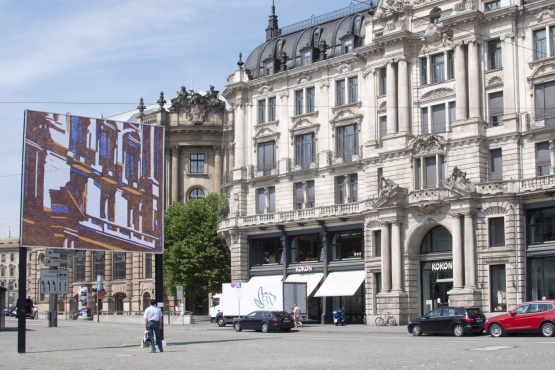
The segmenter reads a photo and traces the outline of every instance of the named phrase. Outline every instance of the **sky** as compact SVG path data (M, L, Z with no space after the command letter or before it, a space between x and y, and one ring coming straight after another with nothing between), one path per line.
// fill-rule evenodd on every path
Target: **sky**
M210 84L223 93L228 76L237 68L238 54L243 52L243 62L254 48L265 41L265 32L273 0L242 0L238 1L208 0L197 1L187 0L97 0L93 1L73 0L0 0L0 33L3 37L0 52L0 238L6 237L10 227L12 237L19 235L19 221L24 109L99 118L101 114L105 117L135 109L142 96L147 104L154 104L163 90L167 100L175 95L182 85L195 90L207 90ZM351 0L274 0L280 28L282 27L349 6Z

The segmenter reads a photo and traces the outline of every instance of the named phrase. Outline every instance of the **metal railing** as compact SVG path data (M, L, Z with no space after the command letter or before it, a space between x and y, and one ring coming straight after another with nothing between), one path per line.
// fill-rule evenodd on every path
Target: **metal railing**
M249 177L250 179L268 176L274 176L279 174L279 165L277 161L269 163L265 163L256 166L252 165L248 166Z
M543 127L550 126L555 126L555 109L546 109L544 110L538 110L534 113L530 113L526 114L525 119L525 125L527 130L532 130Z
M363 146L359 146L361 147L356 147L344 149L334 152L328 152L328 165L331 165L343 163L347 163L361 160L363 156Z

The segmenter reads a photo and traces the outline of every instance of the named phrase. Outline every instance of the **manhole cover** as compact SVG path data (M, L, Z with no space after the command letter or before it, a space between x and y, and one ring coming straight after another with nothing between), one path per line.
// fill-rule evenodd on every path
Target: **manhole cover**
M513 348L514 347L504 346L490 346L492 347L487 347L470 349L470 351L493 351L509 349Z

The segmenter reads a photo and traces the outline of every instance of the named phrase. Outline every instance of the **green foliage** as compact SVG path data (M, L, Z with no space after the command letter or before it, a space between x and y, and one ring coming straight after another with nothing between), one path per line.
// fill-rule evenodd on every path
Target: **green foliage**
M187 296L200 296L204 292L215 293L220 292L222 283L230 282L231 276L230 255L225 243L217 234L218 220L227 216L229 209L227 196L214 193L199 200L190 200L184 205L177 202L171 205L166 212L165 219L164 285L170 292L174 292L176 286L182 285Z

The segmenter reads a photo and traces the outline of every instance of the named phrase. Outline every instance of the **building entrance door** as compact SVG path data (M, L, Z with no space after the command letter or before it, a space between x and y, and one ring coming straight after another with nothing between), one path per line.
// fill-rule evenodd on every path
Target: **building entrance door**
M453 288L453 282L447 282L443 283L431 283L431 292L430 296L432 297L432 307L433 309L449 305L448 294L446 293Z

